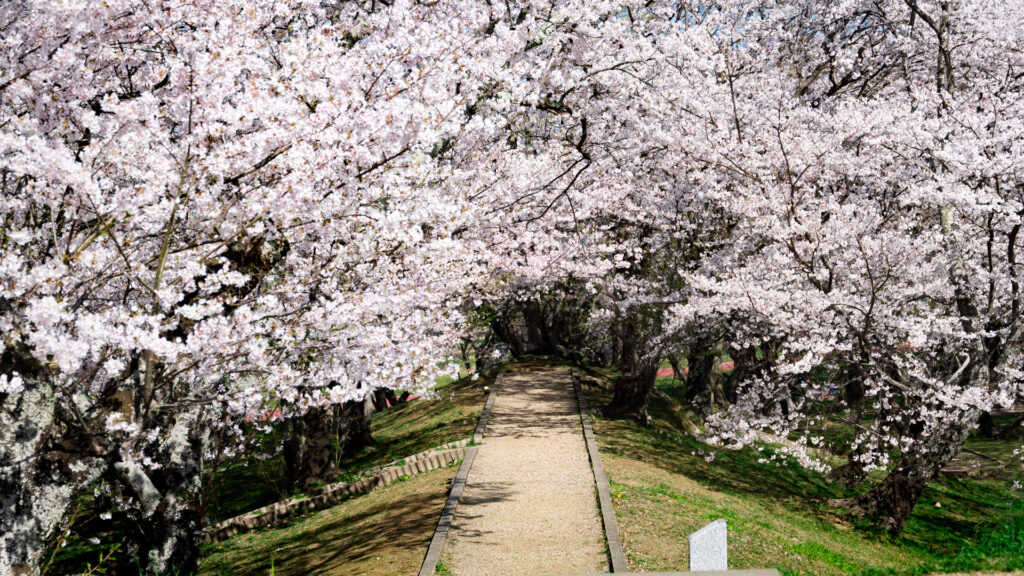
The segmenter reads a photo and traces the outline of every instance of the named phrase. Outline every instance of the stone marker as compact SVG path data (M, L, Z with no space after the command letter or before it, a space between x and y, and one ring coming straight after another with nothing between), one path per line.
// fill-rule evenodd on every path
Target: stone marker
M689 536L689 551L690 565L689 570L693 572L702 571L727 571L727 527L725 519L718 519Z

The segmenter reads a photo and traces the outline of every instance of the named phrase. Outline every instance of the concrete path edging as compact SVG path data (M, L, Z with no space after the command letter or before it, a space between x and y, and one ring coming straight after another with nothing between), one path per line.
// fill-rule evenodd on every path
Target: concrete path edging
M463 462L455 477L451 490L442 511L423 562L417 576L434 576L437 563L440 559L454 516L467 480L469 471L478 448L477 446L470 446L465 449ZM502 370L496 377L489 393L473 436L473 443L478 444L482 441L490 411L504 374Z
M581 421L598 493L599 504L606 537L612 573L628 573L628 567L618 530L610 495L610 486L602 465L589 414L585 397L582 388L579 383L578 368L571 368L572 381L577 397Z

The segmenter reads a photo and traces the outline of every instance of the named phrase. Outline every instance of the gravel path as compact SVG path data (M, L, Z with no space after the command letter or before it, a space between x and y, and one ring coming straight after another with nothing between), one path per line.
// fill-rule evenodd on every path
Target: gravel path
M564 368L532 367L522 371L507 371L497 394L484 440L472 464L443 559L453 576L525 576L547 574L579 574L607 572L608 566L593 477L581 429L570 373Z

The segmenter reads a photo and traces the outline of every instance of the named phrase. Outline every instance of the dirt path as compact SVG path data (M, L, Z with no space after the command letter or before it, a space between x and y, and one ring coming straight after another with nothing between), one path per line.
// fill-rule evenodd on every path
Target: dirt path
M569 369L537 366L504 374L502 386L496 397L485 438L472 464L443 559L453 576L518 576L548 574L573 574L607 572L608 567L593 477L582 433Z

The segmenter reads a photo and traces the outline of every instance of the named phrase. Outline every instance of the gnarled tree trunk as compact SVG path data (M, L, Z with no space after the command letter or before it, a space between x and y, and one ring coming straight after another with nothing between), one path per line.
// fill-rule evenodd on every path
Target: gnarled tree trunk
M49 383L26 380L25 390L16 394L0 394L0 575L38 575L47 540L55 535L80 492L101 475L107 463L87 448L54 442L53 428L57 425L57 404L54 387Z
M854 514L876 518L881 525L893 534L899 534L928 483L936 477L943 467L959 453L972 428L972 423L976 421L980 411L972 410L943 424L943 428L920 437L914 452L905 454L891 471L875 488L853 499L835 501L841 505L849 506Z
M202 472L204 456L209 443L209 435L203 424L203 409L192 407L176 414L169 432L159 448L159 468L148 470L133 462L117 462L114 467L117 472L122 486L128 487L141 506L141 516L126 524L127 553L118 567L119 574L137 576L141 567L142 574L151 575L176 573L189 574L196 572L199 560L199 549L196 535L201 526L202 514Z
M340 457L345 453L352 453L373 442L371 432L371 422L373 406L371 394L362 400L350 401L340 406L312 409L302 417L291 420L285 442L285 458L288 486L306 491L320 484L335 482L339 473Z
M643 330L634 317L623 324L622 329L621 349L619 366L622 374L616 382L612 401L602 410L604 414L611 418L628 419L643 425L649 425L650 419L646 409L655 384L658 367L658 359L649 355L645 349Z

